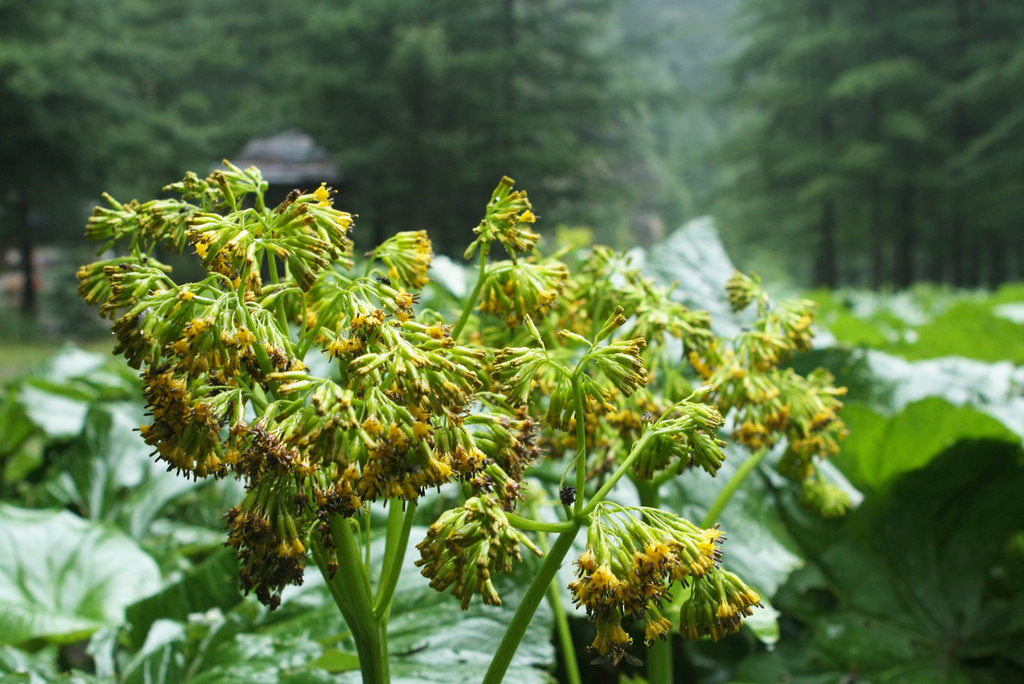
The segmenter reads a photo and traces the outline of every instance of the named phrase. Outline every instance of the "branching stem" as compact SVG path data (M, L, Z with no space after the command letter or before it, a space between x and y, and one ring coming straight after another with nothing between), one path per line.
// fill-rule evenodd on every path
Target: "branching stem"
M453 338L457 341L460 334L468 321L470 315L477 301L485 279L486 269L489 253L490 245L486 243L481 246L478 276L477 281L472 292L466 300L460 316L453 328L451 333Z
M715 524L732 497L749 475L759 464L768 452L768 447L763 446L753 453L737 470L715 500L703 520L701 526L706 528Z

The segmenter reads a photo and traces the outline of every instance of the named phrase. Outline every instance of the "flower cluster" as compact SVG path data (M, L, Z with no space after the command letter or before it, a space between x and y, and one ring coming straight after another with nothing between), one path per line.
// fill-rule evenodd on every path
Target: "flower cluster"
M621 625L625 619L643 619L645 626L645 639L647 643L666 635L672 626L662 611L662 603L671 598L669 591L673 582L694 580L695 586L706 575L718 573L722 555L720 547L725 537L718 527L701 529L684 519L667 512L650 508L628 508L603 504L595 511L589 528L587 549L576 562L577 578L568 585L575 603L585 609L589 618L596 624L597 633L592 646L602 656L610 655L615 663L624 657L633 640Z
M575 279L571 286L568 299L572 303L559 323L575 332L586 334L617 308L631 313L626 334L631 337L642 337L653 347L661 350L666 337L672 337L682 341L688 349L704 349L713 339L710 315L707 311L692 310L672 299L673 288L666 288L656 285L653 280L644 277L627 254L618 253L606 246L595 246L580 269L584 277Z
M825 479L820 472L803 480L800 498L801 503L817 511L823 518L832 518L844 516L851 505L851 499L848 493L836 484Z
M649 379L641 352L646 345L646 339L640 338L614 340L605 346L595 348L587 355L604 374L618 391L624 395L629 396L647 384Z
M734 411L733 438L752 449L768 448L784 437L787 441L787 449L779 464L779 471L796 481L805 481L815 474L813 459L835 455L848 430L838 416L846 389L835 386L833 376L821 369L804 376L779 366L794 354L810 348L814 303L807 300L789 300L773 304L756 279L737 273L729 281L727 289L733 308L738 310L756 301L759 314L751 328L737 336L730 346L716 341L701 351L691 350L689 358L696 371L714 390L711 397L723 413ZM835 510L843 497L827 497L830 510ZM806 496L807 502L826 501L822 497Z
M759 594L748 586L736 575L726 570L715 567L704 575L694 579L690 596L681 608L680 630L683 635L694 640L707 636L715 642L740 629L743 618L752 616L754 606L761 607L761 600Z
M227 545L235 549L241 562L239 576L243 591L253 591L261 602L273 608L279 606L281 589L288 584L301 584L306 563L306 549L303 541L304 535L296 518L305 512L307 501L298 491L294 479L286 475L278 477L262 479L257 487L250 489L242 503L230 510L225 517L229 532Z
M466 416L465 424L472 433L475 444L487 456L488 462L484 472L472 482L478 490L495 493L509 511L514 507L516 502L522 498L520 487L527 470L541 459L542 453L537 441L538 427L536 422L529 416L526 405L510 410L499 397L482 393L478 397L487 409Z
M488 249L494 241L501 243L514 262L517 254L529 253L538 243L540 236L527 227L537 220L525 191L512 191L515 181L507 177L503 177L493 192L484 217L473 232L479 237L470 244L465 253L465 258L472 258L478 248Z
M222 274L247 290L258 294L262 292L262 265L270 256L284 263L295 282L305 292L316 283L317 274L333 263L351 263L350 258L353 245L348 233L353 223L351 214L335 209L326 198L327 190L322 188L314 193L293 192L276 210L260 214L254 209L240 209L227 214L210 211L196 211L190 219L187 237L209 272Z
M333 207L332 191L324 185L311 192L293 191L277 208L263 206L264 181L256 168L243 170L229 164L202 180L193 174L171 186L183 199L121 205L112 200L90 220L90 237L110 241L130 236L132 254L83 267L79 272L81 294L113 320L118 349L141 372L151 421L140 434L168 467L195 478L234 474L245 480L247 498L227 515L228 543L239 553L243 588L274 606L284 584L301 581L307 535L320 528L327 553L334 553L327 517L357 515L367 502L382 500L416 501L427 490L457 479L481 478L489 457L475 443L474 432L496 456L491 480L510 492L537 455L530 421L510 409L494 425L466 425L466 415L482 382L478 373L486 352L458 345L443 321L417 321L417 294L401 289L424 285L431 247L424 233L402 233L383 244L377 255L388 267L390 278L349 277L352 217ZM167 267L147 255L160 240L182 246L191 242L209 275L196 283L175 283ZM335 363L336 379L313 376L303 360L318 347ZM501 465L511 469L517 481L502 482Z
M404 231L393 235L375 249L373 254L388 266L388 279L414 290L422 289L429 281L428 272L433 257L432 244L426 231Z
M699 467L714 477L725 459L723 451L725 443L716 436L725 421L715 408L695 401L681 401L674 406L671 413L649 427L644 437L636 462L636 475L641 479L651 479L656 472L666 469L676 461L680 467Z
M478 593L488 605L502 605L501 599L492 582L492 574L510 572L514 562L522 560L520 543L539 556L541 552L526 535L511 526L498 501L487 494L468 499L462 507L448 510L429 528L426 538L417 545L421 555L415 564L422 567L421 573L431 580L430 586L438 591L445 591L451 586L451 593L460 599L463 610L468 609L473 595Z
M549 311L558 296L566 287L569 277L568 266L556 260L547 259L537 263L507 260L496 262L488 268L481 292L480 311L486 314L504 316L506 324L510 328L521 324L526 317L541 318Z

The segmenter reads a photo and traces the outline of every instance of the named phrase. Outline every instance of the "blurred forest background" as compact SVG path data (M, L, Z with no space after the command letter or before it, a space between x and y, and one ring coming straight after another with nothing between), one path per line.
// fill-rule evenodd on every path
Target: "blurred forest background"
M761 624L721 643L674 641L677 682L874 682L881 684L1024 681L1024 239L1024 3L1020 0L247 0L0 0L0 682L338 682L354 664L339 615L322 585L308 584L272 614L241 598L233 553L223 548L223 513L245 494L231 478L193 483L164 472L135 428L145 420L138 375L109 354L115 342L100 318L76 297L76 268L96 258L83 227L105 190L121 201L151 198L190 169L205 176L225 158L278 174L266 152L292 157L306 174L272 187L270 198L326 181L340 190L335 206L356 213L357 254L398 231L420 229L459 264L487 198L503 174L529 192L549 254L565 240L645 247L644 275L674 289L676 300L709 311L729 336L742 328L719 289L736 267L761 274L774 295L798 291L816 301L821 335L792 365L801 374L825 366L848 391L841 416L851 436L821 472L843 485L858 505L843 519L812 517L767 457L722 516L730 562L766 599ZM402 653L410 669L426 662L438 681L475 680L514 613L473 606L467 620L457 603L412 581L397 592L392 653ZM749 454L734 446L719 478L665 483L661 504L696 520L702 518ZM527 640L535 661L557 673L551 615L537 615ZM586 681L614 681L584 653L593 629L578 613L571 622ZM473 271L450 266L423 294L447 302ZM191 259L160 255L184 281L201 273ZM509 678L522 683L546 681L547 671L530 665ZM445 657L423 645L443 634ZM410 553L403 577L420 578Z
M1024 41L1024 3L969 0L839 2L834 0L509 0L499 2L378 0L359 2L231 0L154 3L143 0L0 0L0 249L6 302L32 315L41 305L33 291L43 284L69 327L77 253L33 271L43 245L81 246L84 220L104 189L121 200L150 196L191 168L204 175L223 158L236 158L248 141L286 131L306 132L340 169L338 206L358 214L358 239L367 246L398 230L428 228L439 251L458 255L479 218L479 204L503 173L528 189L549 234L559 225L591 228L596 240L621 248L650 242L694 216L712 214L737 265L801 285L903 288L920 281L978 288L1021 278L1024 266L1018 235L1024 210Z

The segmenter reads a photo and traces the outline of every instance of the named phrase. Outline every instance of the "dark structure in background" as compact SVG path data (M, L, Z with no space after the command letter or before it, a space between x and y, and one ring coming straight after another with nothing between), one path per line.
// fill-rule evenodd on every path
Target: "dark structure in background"
M345 178L326 150L316 144L312 137L298 129L289 129L268 137L253 139L246 144L239 154L228 160L240 168L255 166L259 168L270 185L265 199L269 207L282 202L293 188L311 192L323 182L339 190L344 186Z

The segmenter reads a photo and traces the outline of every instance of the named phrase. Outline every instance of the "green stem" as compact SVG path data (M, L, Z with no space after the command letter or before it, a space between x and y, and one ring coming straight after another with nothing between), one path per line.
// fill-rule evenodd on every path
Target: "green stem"
M364 684L387 684L390 679L386 632L385 625L373 612L364 583L356 577L367 573L360 559L359 546L347 519L333 515L330 522L332 537L336 546L339 565L338 570L332 578L328 569L326 554L316 533L312 539L313 554L333 598L352 633L358 654Z
M601 501L605 498L618 481L627 473L650 437L655 433L649 432L643 435L633 446L630 453L620 466L616 469L594 496L588 502L581 515L585 517L590 515Z
M546 556L537 574L532 581L502 639L483 680L483 684L500 684L525 633L559 568L564 558L569 551L582 523L579 519L572 523L571 528L561 533Z
M287 335L289 330L287 317L283 299L281 296L277 296L274 303L275 311L282 334ZM268 263L268 268L271 282L276 285L280 283L280 277L277 264L277 257L271 252L268 249L265 253Z
M345 587L353 593L357 604L361 607L365 606L367 612L372 616L370 595L370 587L368 570L363 563L359 541L353 531L348 518L334 515L330 518L330 525L333 539L337 548L339 564L339 575L345 577L346 581Z
M576 460L575 458L577 496L574 509L577 516L581 514L583 509L586 474L587 452L586 448L585 411L586 406L580 381L580 375L582 371L582 359L579 365L571 377L575 406L576 428Z
M673 682L673 654L671 646L671 633L666 640L658 639L647 649L647 682ZM641 505L653 508L660 508L660 493L657 485L649 481L637 481L636 485Z
M573 527L573 522L566 522L554 523L525 518L509 513L505 513L506 517L511 524L518 529L542 532L561 533L569 530Z
M377 256L377 248L375 248L369 256L365 268L363 277L368 278L372 272L372 268Z
M581 684L581 679L569 622L567 614L562 604L561 594L555 577L548 586L547 598L554 617L556 630L563 659L568 684ZM541 550L546 554L550 552L546 532L540 531L538 535L538 540ZM531 514L537 515L536 505L531 508Z
M715 500L702 522L701 526L707 528L717 522L719 517L732 497L748 476L754 470L769 451L768 447L761 447L750 456L737 470Z
M486 268L489 254L489 245L485 244L481 246L479 268L477 281L472 292L465 302L463 309L459 318L452 330L452 337L457 341L462 330L468 321L471 312L477 301L485 279Z
M685 467L686 462L682 460L678 466L674 466L663 471L654 477L650 481L656 489L660 489L661 486L667 482L679 476Z
M384 560L374 605L374 612L386 626L390 613L391 605L401 572L403 563L416 510L416 504L412 502L407 503L404 513L401 500L391 499Z
M647 682L672 682L674 669L672 646L672 632L668 633L665 639L657 639L647 648Z
M372 502L364 502L364 516L365 524L363 528L364 534L364 565L368 570L371 565L371 534L372 512Z

